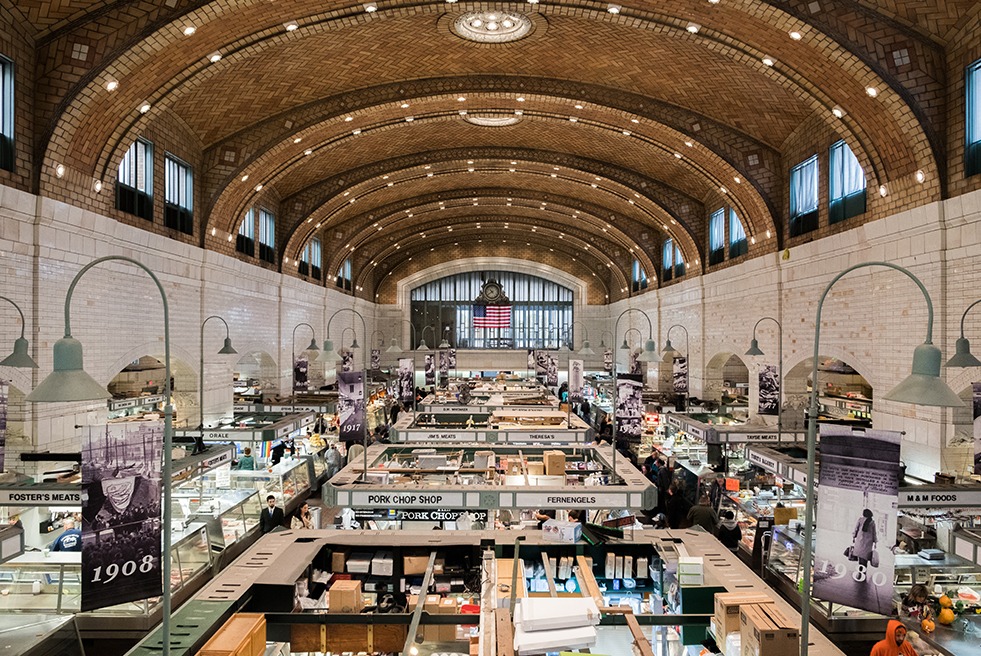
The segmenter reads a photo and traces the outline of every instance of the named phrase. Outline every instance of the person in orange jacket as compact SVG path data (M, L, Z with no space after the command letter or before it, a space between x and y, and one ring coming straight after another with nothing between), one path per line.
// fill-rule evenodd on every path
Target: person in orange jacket
M887 626L885 638L874 645L869 656L918 656L916 651L906 639L907 633L906 627L899 620L890 620Z

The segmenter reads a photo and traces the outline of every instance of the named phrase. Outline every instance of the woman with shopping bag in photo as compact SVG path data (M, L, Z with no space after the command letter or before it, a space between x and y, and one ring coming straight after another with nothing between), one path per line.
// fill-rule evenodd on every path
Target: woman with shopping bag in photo
M852 561L858 561L859 565L867 570L870 564L873 568L878 566L878 555L874 548L878 543L876 528L872 511L866 507L858 519L853 532L853 544L845 550L845 555Z

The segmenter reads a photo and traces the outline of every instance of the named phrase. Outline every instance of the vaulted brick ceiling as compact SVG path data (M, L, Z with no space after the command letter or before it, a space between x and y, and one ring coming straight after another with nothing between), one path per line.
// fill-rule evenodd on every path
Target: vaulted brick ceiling
M889 208L924 199L924 190L907 183L918 169L928 173L928 198L942 195L945 183L944 115L945 42L981 13L975 0L895 0L883 2L688 0L624 3L619 13L610 13L606 2L569 1L494 5L529 17L534 29L526 38L507 44L474 43L453 34L448 26L460 14L494 7L451 2L377 2L377 11L366 12L366 4L313 0L16 1L0 0L31 24L42 69L36 81L39 128L37 178L41 191L66 185L50 173L56 163L70 168L69 181L109 180L129 142L157 121L176 122L192 134L203 151L198 183L203 192L203 246L227 250L227 238L260 192L279 201L280 258L295 259L315 233L323 238L329 268L352 253L360 295L375 298L424 260L432 264L473 254L529 257L565 269L586 280L591 303L617 299L627 287L632 259L639 259L653 279L663 237L675 237L692 271L704 268L705 214L723 201L737 209L752 240L751 255L778 249L784 237L785 145L802 126L818 120L848 140L867 173L869 188L890 184ZM475 116L518 119L514 126L482 127L467 121ZM87 45L84 62L61 55L79 43ZM121 83L112 93L104 87L110 77Z

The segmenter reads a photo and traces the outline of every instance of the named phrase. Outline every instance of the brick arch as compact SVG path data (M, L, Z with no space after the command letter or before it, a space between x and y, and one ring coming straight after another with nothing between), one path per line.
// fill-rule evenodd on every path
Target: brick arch
M389 274L395 271L399 265L420 254L427 255L434 249L441 252L450 250L455 242L467 243L472 251L492 252L496 255L502 250L515 250L524 251L532 261L550 260L556 266L563 256L578 263L589 263L582 273L583 277L594 278L603 285L612 300L621 288L628 285L628 278L620 267L616 266L612 259L599 252L587 242L571 236L561 240L550 240L537 233L523 233L519 236L511 237L503 233L493 234L474 228L464 228L451 233L443 233L435 237L422 238L417 235L400 241L398 249L393 243L376 254L375 261L386 263ZM361 268L363 280L374 275L376 267L368 266ZM611 287L596 272L605 270L613 279L616 285ZM367 297L371 298L372 288L361 284ZM478 239L486 243L478 246Z
M917 168L917 162L928 162L932 157L922 126L903 98L890 87L880 97L874 108L863 101L855 104L864 106L852 113L854 120L847 122L849 129L858 133L864 125L877 125L871 114L877 113L881 119L883 105L895 124L907 126L917 125L919 133L912 138L916 145L910 150L902 140L911 138L909 131L892 130L887 126L877 130L874 141L870 135L860 135L856 142L884 142L881 148L872 148L871 152L883 151L883 162L890 163L894 160L898 172ZM844 47L829 40L816 39L819 43L815 53L800 54L786 53L787 66L763 74L784 76L782 82L796 86L796 91L808 99L812 106L826 109L832 99L823 96L817 80L824 84L829 76L823 62L834 61L843 81L858 82L877 79L867 66ZM75 167L79 162L68 160L72 150L69 146L76 133L79 120L85 120L84 113L67 112L68 106L63 104L48 136L44 138L47 163L62 160ZM98 88L97 72L82 80L66 97L72 104L91 107L100 114L122 116L131 114L133 99L122 95L107 108L94 91ZM763 50L748 43L739 42L721 32L713 33L711 23L696 38L709 48L730 55L733 59L748 64L763 54ZM632 16L611 17L589 12L591 19L604 22L621 22L652 30L659 30L688 39L682 31L684 23L680 18L631 11ZM797 19L781 11L749 5L740 7L737 18L749 20L757 26L761 37L797 24ZM90 143L108 143L111 152L141 119L133 119L123 126L112 119L103 122L116 133L106 139L105 132L81 137ZM150 53L134 48L117 54L116 63L124 61L133 73L142 65L148 78L153 79L147 63ZM189 69L187 75L191 78L202 66L189 66L173 67L170 77L157 79L157 88L176 93L183 86L177 69ZM250 51L261 51L261 40L281 40L287 38L270 27ZM161 29L152 42L157 46L171 45L178 39ZM547 14L560 13L580 3L571 3L540 8L536 11ZM227 6L225 2L217 1L209 5L213 18L222 15ZM422 13L446 10L433 4L415 7L414 11ZM377 19L389 13L405 13L400 7L378 12ZM724 25L729 7L719 12L719 23ZM890 177L887 168L877 163L876 169L886 171L887 175L878 175L879 180ZM42 184L54 184L48 175L42 175ZM814 84L802 84L813 79ZM916 161L910 162L911 152ZM160 94L159 101L168 96ZM98 130L93 121L89 125ZM247 50L242 42L241 51Z

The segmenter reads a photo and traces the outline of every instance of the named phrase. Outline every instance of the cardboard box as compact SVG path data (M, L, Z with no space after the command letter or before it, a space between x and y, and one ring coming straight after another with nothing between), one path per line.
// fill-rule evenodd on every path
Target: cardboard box
M740 628L741 656L794 656L799 653L799 628L791 626L789 621L771 604L747 604L740 607Z
M429 556L424 556L407 555L403 557L403 574L407 576L410 575L424 575L428 566Z
M393 576L394 568L394 558L392 552L378 552L373 557L371 561L371 574L379 576Z
M714 600L714 619L718 633L716 633L717 641L721 644L726 634L740 631L740 609L741 605L772 603L772 599L764 595L741 593L716 593Z
M545 474L549 476L565 476L566 462L566 457L564 452L560 451L546 451L544 454Z
M575 543L580 539L582 532L582 524L578 522L564 522L552 519L545 521L542 527L542 535L543 539L554 542L571 543ZM622 570L622 559L620 559L620 565Z
M696 587L704 585L704 577L702 573L694 574L678 573L678 579L679 585L683 587Z
M439 595L426 595L424 603L424 612L434 615L439 613L440 603L440 599ZM425 641L439 641L439 626L435 625L422 625L422 633Z
M208 640L198 653L204 656L261 656L265 653L266 641L266 624L264 615L257 613L236 613Z
M701 575L704 570L704 561L703 557L683 556L678 557L678 570L679 575L684 574L696 574Z
M545 475L545 466L544 462L534 461L529 461L526 468L528 475Z
M349 580L339 580L334 582L328 592L328 612L333 613L360 613L364 606L363 601L363 594L361 581Z
M331 571L335 573L341 573L346 571L346 553L336 551L332 553L331 560Z
M438 628L438 634L440 642L452 642L456 640L457 632L457 625L452 624L450 625L440 625ZM457 602L455 598L442 598L439 604L439 614L457 614Z
M785 507L783 508L774 508L774 523L777 525L788 525L790 520L798 518L798 508L789 508Z

